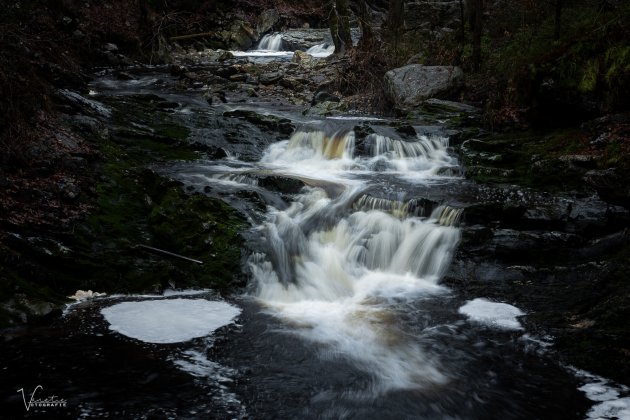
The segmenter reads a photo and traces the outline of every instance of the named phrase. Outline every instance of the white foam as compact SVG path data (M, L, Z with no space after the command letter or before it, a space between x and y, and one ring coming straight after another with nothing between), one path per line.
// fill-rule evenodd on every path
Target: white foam
M600 403L593 406L587 414L587 419L613 419L630 420L630 397L606 401Z
M585 393L586 397L592 401L597 402L588 412L586 418L589 419L615 419L630 420L630 397L627 396L630 389L624 385L618 384L613 381L597 375L569 366L568 369L578 377L582 379L585 383L579 390Z
M236 57L270 57L268 58L276 57L280 57L289 58L293 56L295 52L289 51L282 51L260 50L253 50L249 51L230 51Z
M329 56L333 54L335 50L335 46L327 43L322 43L324 44L319 44L312 47L307 50L306 53L314 57L320 58L324 58Z
M484 324L504 329L518 330L523 328L517 319L518 316L526 315L518 308L505 303L493 302L482 298L478 298L468 302L459 309L459 313L468 316L470 320Z
M110 329L126 336L150 343L174 343L187 341L197 337L207 336L220 327L230 324L235 317L239 315L240 309L225 302L199 299L168 299L164 300L156 300L125 302L104 308L101 312L110 325Z

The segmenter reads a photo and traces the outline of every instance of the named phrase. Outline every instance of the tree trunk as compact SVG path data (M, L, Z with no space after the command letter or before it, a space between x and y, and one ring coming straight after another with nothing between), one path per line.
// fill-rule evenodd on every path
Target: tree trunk
M472 39L472 65L474 70L478 70L481 65L481 43L483 26L483 0L471 0L472 8L471 7Z
M459 0L460 16L460 25L459 44L459 48L457 60L457 65L460 65L461 63L466 41L465 20L465 13L464 0Z
M369 50L374 42L374 35L372 31L371 25L371 21L370 16L368 12L368 7L365 0L358 0L358 14L359 22L361 30L361 38L359 44L360 49L365 50Z
M563 2L562 0L556 0L555 5L554 31L554 37L555 41L560 39L561 31L561 16L562 12Z
M350 29L349 16L348 0L332 0L332 7L329 19L329 26L334 45L335 45L335 54L341 55L345 54L348 49L352 48L352 42Z
M387 30L386 38L389 39L394 49L397 49L403 32L404 22L404 0L390 0L388 14L386 22Z

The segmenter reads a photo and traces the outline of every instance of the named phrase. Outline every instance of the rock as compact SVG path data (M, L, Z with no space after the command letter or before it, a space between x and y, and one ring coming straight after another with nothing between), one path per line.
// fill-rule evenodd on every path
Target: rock
M283 78L283 74L280 72L272 72L270 73L266 73L261 75L259 79L259 82L264 85L270 85L278 82Z
M223 103L227 103L227 99L225 93L226 92L220 91L216 92L211 92L204 94L204 96L209 105L214 105Z
M163 109L172 109L179 108L180 104L178 102L170 101L161 101L156 104L157 109L158 108Z
M280 15L276 9L268 9L263 11L259 17L258 22L256 26L256 30L258 34L263 34L271 30L278 23L280 19Z
M297 179L281 176L272 175L274 176L265 176L258 178L258 185L270 190L275 191L282 193L289 194L296 194L300 192L302 188L306 185L303 181Z
M244 82L247 80L248 76L247 74L243 73L239 73L229 76L229 80L231 81L238 82Z
M433 98L423 101L422 106L424 110L431 112L454 113L464 113L477 114L481 112L479 108L466 104L458 102L444 100Z
M333 43L329 29L289 29L283 33L283 41L289 50L302 50L304 51L316 45L326 43L331 44Z
M617 168L612 168L604 170L595 170L589 171L585 174L584 179L588 185L592 186L597 192L600 198L607 203L621 206L630 210L630 185L628 182L628 174Z
M118 52L119 49L117 45L113 43L106 43L103 48L104 51L111 52Z
M311 104L314 105L324 102L335 102L339 103L340 102L340 98L339 97L329 93L330 92L322 91L315 94Z
M424 101L430 98L452 94L460 87L463 80L463 72L459 67L447 66L425 66L417 64L414 64L388 71L385 76L385 92L387 97L399 111L404 111L418 106Z
M80 114L72 117L71 124L75 127L80 131L91 134L97 136L102 139L108 138L108 130L106 126L96 118Z
M231 27L227 35L231 46L236 49L246 50L252 46L255 41L257 37L255 32L253 28L247 23L243 21L236 21Z
M305 66L312 65L315 61L314 57L307 53L299 50L296 50L291 62L299 64L302 66Z
M227 117L237 118L245 120L257 126L263 130L269 132L278 132L282 134L292 134L295 128L290 120L284 118L280 118L272 115L266 115L258 113L254 111L246 110L235 110L233 111L225 112L223 115Z
M316 104L304 112L304 115L319 116L328 116L337 113L347 112L347 105L340 102L325 101Z

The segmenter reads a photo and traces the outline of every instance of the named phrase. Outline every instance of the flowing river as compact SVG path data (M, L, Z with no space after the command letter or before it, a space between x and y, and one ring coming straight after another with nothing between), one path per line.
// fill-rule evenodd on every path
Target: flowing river
M39 383L70 403L56 414L77 418L192 418L481 419L583 418L594 404L586 398L585 382L600 384L606 392L618 392L604 387L605 380L565 368L548 352L546 338L527 334L517 317L525 313L511 305L482 299L467 300L440 283L461 239L459 224L469 187L442 127L417 127L413 135L400 136L386 119L351 117L338 118L304 117L296 107L260 103L207 105L195 92L186 94L165 88L155 80L170 80L160 69L131 81L118 81L106 74L92 84L97 97L109 103L139 94L156 94L181 104L174 116L191 129L190 137L208 141L234 128L229 112L239 109L286 118L298 127L291 135L273 134L256 144L258 158L244 158L245 150L236 146L222 158L157 166L155 170L201 192L224 199L247 216L252 227L246 232L247 252L243 268L249 279L247 290L214 308L202 303L220 300L212 291L179 291L160 296L110 296L74 306L58 325L33 329L23 337L16 337L3 347L7 362L4 376L13 383L27 377L31 388ZM19 394L7 399L15 418L25 415ZM226 318L208 331L202 314ZM248 133L259 133L252 124L239 120ZM31 409L27 415L46 417L46 411ZM371 132L358 136L355 128L368 126ZM173 331L164 331L160 325L172 323ZM134 304L150 302L140 310Z

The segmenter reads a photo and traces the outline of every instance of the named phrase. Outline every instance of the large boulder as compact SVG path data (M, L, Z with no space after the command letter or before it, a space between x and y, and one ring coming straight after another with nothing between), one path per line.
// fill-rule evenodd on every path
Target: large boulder
M430 98L447 96L457 91L463 82L463 72L460 67L448 66L425 66L417 64L413 64L388 71L385 76L385 92L388 98L398 110L404 111L418 106L424 101Z
M269 9L262 12L258 19L258 22L256 26L256 32L260 35L266 33L272 29L278 23L280 19L280 15L276 9Z

